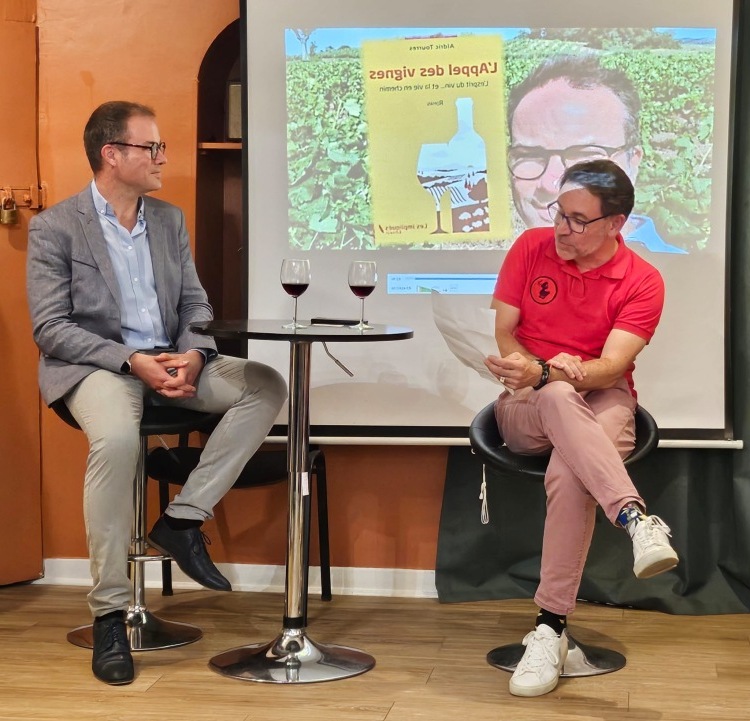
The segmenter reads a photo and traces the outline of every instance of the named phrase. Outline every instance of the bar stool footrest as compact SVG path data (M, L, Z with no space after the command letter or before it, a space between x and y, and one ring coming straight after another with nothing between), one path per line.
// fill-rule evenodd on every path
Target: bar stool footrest
M173 559L170 555L159 553L147 553L143 554L129 554L128 559L129 563L158 561L170 561Z

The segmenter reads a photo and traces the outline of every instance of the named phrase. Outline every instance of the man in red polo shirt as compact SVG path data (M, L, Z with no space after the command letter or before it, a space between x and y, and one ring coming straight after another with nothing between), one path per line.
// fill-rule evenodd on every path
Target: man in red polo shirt
M669 528L656 516L646 516L644 504L621 462L634 449L634 414L636 398L632 377L635 358L653 336L663 308L664 286L660 273L626 246L620 233L633 207L634 191L628 175L612 160L602 159L572 165L562 175L558 199L548 207L553 227L524 231L509 251L499 273L492 305L496 312L496 334L500 355L486 358L486 366L514 393L502 392L496 403L496 418L501 433L511 451L530 454L552 451L545 477L547 504L540 581L534 600L540 608L535 629L524 638L526 649L510 681L510 692L522 696L537 696L555 689L567 652L566 616L573 611L593 531L596 505L600 505L612 523L626 528L633 542L635 576L645 579L674 567L679 560L668 542Z

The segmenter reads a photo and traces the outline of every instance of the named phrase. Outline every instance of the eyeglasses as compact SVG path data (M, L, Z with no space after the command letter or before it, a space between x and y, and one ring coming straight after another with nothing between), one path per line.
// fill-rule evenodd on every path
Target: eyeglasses
M563 222L567 224L568 228L572 233L581 234L585 231L587 226L595 222L605 218L610 217L611 213L586 221L569 216L562 212L557 202L550 203L547 207L547 211L552 222L556 226Z
M166 148L166 144L164 141L158 142L153 142L142 144L136 144L117 141L112 141L106 144L146 149L150 150L151 158L154 161L157 157L159 152L165 155Z
M548 149L536 146L513 145L508 150L508 166L513 176L521 180L536 180L544 174L552 157L558 155L565 169L579 162L591 160L612 158L615 154L630 149L629 144L615 147L596 145L575 145L562 149Z

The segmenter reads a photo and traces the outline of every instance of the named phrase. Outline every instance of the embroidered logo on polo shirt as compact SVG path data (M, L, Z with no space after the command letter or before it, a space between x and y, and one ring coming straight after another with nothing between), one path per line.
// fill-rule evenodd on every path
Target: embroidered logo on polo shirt
M557 295L558 289L556 282L551 278L547 276L539 276L531 283L530 292L532 298L536 303L544 305L553 301Z

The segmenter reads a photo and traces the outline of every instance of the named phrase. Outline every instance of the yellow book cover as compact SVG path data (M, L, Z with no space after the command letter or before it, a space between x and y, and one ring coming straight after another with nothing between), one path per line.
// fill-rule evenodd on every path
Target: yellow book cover
M509 237L512 231L506 156L506 123L502 38L498 35L481 35L366 41L361 45L368 127L368 139L374 237L377 245L414 247L449 244L476 245Z

